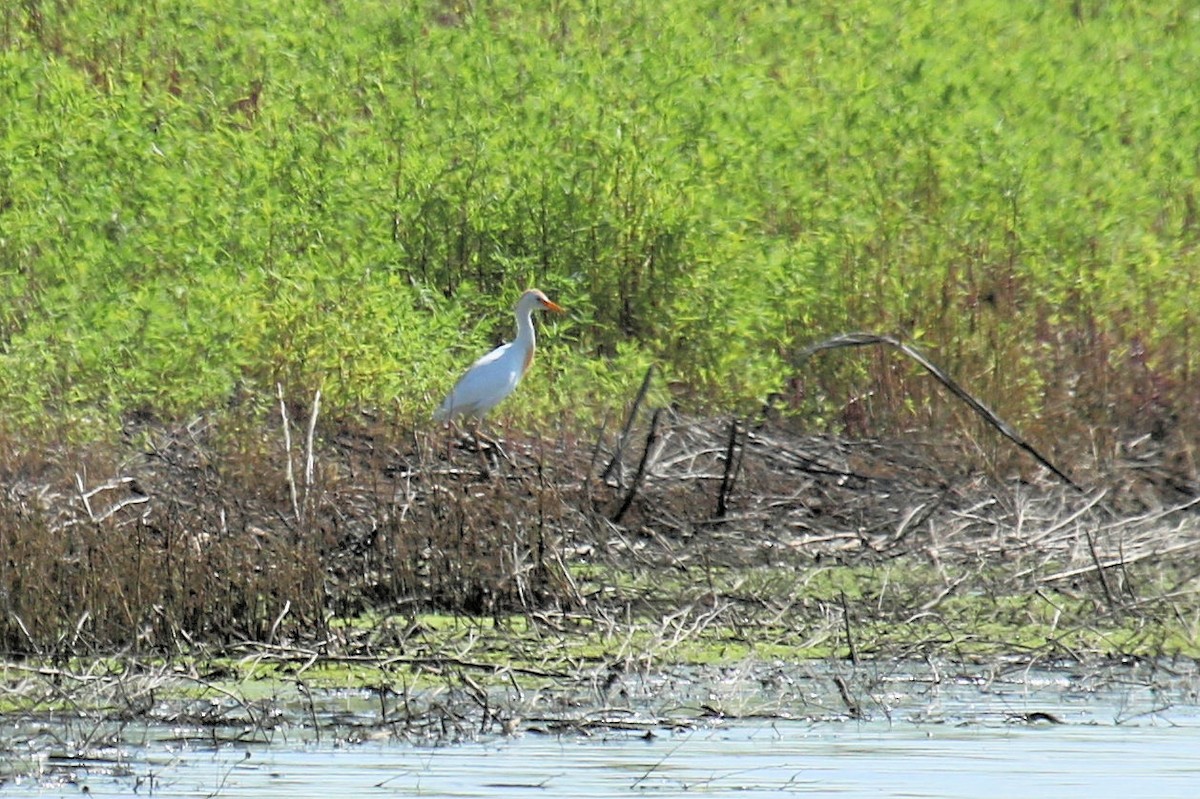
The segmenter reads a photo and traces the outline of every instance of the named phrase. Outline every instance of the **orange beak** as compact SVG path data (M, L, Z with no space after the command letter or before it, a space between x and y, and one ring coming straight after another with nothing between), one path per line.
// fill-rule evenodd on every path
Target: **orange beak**
M548 299L542 299L542 305L544 309L558 313L565 313L565 310L559 305Z

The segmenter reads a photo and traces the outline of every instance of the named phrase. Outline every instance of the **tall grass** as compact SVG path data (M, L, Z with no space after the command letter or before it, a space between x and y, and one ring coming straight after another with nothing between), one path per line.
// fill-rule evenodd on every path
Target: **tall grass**
M907 367L877 355L794 364L794 353L814 339L855 328L898 333L917 343L1004 414L1086 436L1120 427L1160 432L1196 415L1197 168L1200 149L1200 12L1175 2L929 2L665 3L316 2L105 2L32 0L0 10L0 381L0 409L10 427L46 428L48 419L112 424L132 414L170 417L270 393L277 381L301 397L320 385L331 409L381 405L402 415L423 414L463 364L511 330L508 308L520 288L537 283L572 311L546 338L548 358L509 412L595 414L630 392L651 361L666 371L677 401L697 407L754 407L775 394L828 425L885 424L935 423L951 413Z

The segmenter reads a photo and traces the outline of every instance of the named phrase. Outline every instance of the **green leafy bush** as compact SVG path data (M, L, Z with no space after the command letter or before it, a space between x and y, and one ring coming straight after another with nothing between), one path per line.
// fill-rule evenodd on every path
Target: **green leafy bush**
M899 333L918 343L1004 414L1094 427L1144 426L1195 414L1194 297L1200 229L1196 213L1200 12L1166 1L1061 4L975 0L952 3L620 3L262 2L243 9L216 2L127 2L12 3L0 12L0 381L0 409L10 425L35 426L50 418L112 423L131 412L176 416L285 387L302 396L322 387L332 407L377 406L420 417L478 352L511 333L510 305L521 288L539 284L572 312L546 335L548 358L506 413L598 415L629 397L650 362L665 371L677 401L693 407L756 407L774 393L835 423L851 399L871 393L877 421L938 413L927 384L885 356L794 362L810 341L853 328Z

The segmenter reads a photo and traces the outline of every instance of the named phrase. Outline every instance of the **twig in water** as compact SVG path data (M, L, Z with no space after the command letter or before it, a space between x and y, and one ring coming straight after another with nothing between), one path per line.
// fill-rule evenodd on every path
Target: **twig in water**
M843 621L845 634L851 661L856 667L860 664L852 633L849 610L847 600L844 591L840 591L840 598L841 606L843 613Z
M217 787L210 793L206 795L206 799L211 799L221 794L229 778L233 771L239 764L234 762L226 771ZM246 750L242 759L243 763L251 758L250 750Z
M194 675L184 674L183 679L191 680L204 688L215 692L224 696L237 704L250 720L252 726L257 729L263 729L263 721L253 704L247 701L245 697L240 695L213 682Z
M637 788L644 782L672 756L690 740L692 733L687 734L689 735L683 737L677 745L665 753L658 761L653 764L629 786L631 790Z
M854 719L863 719L864 715L860 705L851 697L849 688L844 678L840 675L834 674L833 680L850 717Z
M316 716L314 700L307 685L303 680L297 679L297 688L302 693L305 698L311 723L315 733L317 746L321 744L321 729Z

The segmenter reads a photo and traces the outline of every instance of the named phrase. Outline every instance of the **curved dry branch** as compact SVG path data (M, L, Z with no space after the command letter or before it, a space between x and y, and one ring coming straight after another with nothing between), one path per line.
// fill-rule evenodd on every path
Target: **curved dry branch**
M891 336L861 332L853 332L839 335L807 347L799 354L802 359L825 350L875 345L885 345L893 347L914 360L919 364L952 393L966 404L1001 434L1029 454L1040 464L1069 486L1077 490L1083 491L1069 476L1044 456L1011 426L958 383L917 349Z

